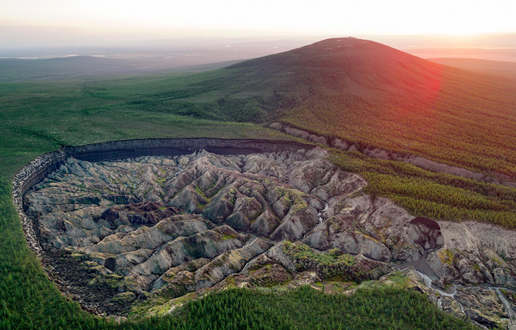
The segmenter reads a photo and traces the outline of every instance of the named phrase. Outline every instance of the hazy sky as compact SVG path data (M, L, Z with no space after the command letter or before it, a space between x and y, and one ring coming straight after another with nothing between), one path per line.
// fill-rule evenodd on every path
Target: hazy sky
M20 0L0 0L0 45L11 47L25 47L31 43L47 45L118 42L132 40L165 39L183 37L246 37L269 36L339 36L443 34L456 35L486 33L516 33L516 0L510 0L355 0L264 0L256 1L234 0Z

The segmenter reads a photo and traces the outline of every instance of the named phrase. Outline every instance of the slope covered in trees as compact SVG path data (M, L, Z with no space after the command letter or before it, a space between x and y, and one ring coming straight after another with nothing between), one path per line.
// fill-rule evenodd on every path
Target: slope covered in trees
M199 75L182 86L173 86L167 91L130 102L130 106L143 110L175 113L182 115L215 119L259 122L279 120L307 130L387 149L422 155L443 162L486 172L495 172L516 179L516 137L513 133L516 126L516 81L436 64L372 41L348 38L326 40L291 51L239 63L224 69Z

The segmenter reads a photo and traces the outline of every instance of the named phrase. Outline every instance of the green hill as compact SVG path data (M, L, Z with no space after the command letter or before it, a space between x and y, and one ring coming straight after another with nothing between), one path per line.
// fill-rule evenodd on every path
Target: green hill
M516 126L516 83L502 78L440 65L408 54L375 42L351 38L326 40L287 52L242 62L220 70L196 76L194 82L134 101L129 104L141 110L166 112L210 119L262 122L278 120L303 129L391 150L403 151L425 156L438 161L486 172L495 172L516 179L516 137L513 133Z

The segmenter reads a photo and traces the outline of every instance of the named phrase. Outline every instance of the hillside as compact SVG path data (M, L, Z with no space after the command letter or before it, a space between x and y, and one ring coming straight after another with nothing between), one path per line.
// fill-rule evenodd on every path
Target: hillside
M436 64L375 42L351 38L326 40L291 51L239 63L221 70L197 76L194 82L139 100L129 103L140 110L157 111L213 119L262 122L277 120L312 131L390 150L402 151L425 156L434 160L486 172L495 172L516 179L516 137L512 134L516 126L516 82L489 75Z
M324 60L317 61L318 66L311 70L319 78L315 81L326 82L331 78L331 84L317 83L318 88L306 101L294 107L283 116L285 120L297 126L388 149L406 151L430 157L438 161L460 165L482 171L493 171L516 178L516 155L513 148L516 138L513 134L516 123L516 82L435 64L372 42L359 43L355 41L347 52L346 47L337 48L333 56L327 55L334 64L333 75L329 75ZM316 49L321 50L327 42L322 42ZM333 44L339 41L329 41Z

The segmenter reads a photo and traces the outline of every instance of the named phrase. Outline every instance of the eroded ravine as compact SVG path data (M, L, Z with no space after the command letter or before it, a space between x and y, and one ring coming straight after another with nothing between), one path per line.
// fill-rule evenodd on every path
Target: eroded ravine
M393 265L424 261L437 276L439 287L459 282L467 289L460 299L471 319L485 320L483 324L499 323L506 315L499 301L487 308L483 302L497 298L470 285L486 283L514 288L514 254L516 238L513 231L474 222L453 223L414 217L385 198L370 196L361 192L367 183L360 176L342 171L325 159L326 151L317 149L224 156L202 151L184 155L143 157L111 161L91 162L69 158L55 171L25 195L25 210L32 222L43 251L42 256L57 284L86 307L98 313L124 315L134 307L157 298L171 301L191 292L200 292L232 285L252 287L286 285L324 280L336 277L359 282L365 279L376 279L393 270ZM457 297L442 297L442 308L452 313L457 311ZM305 271L315 274L303 278Z

